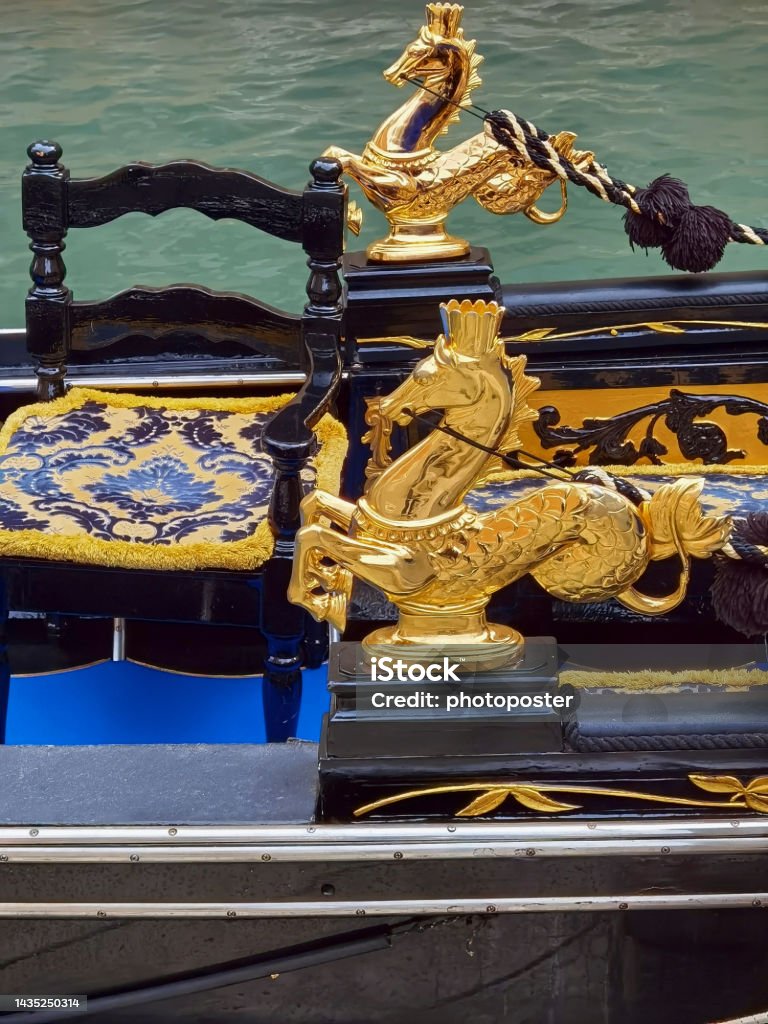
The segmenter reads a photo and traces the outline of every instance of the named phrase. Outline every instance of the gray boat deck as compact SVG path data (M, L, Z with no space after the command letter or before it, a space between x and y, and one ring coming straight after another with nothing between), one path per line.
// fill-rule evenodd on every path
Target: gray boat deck
M310 821L314 812L317 772L317 744L294 740L287 744L210 744L69 746L0 746L0 825L60 825L81 826L182 823L192 825L223 824L298 824Z

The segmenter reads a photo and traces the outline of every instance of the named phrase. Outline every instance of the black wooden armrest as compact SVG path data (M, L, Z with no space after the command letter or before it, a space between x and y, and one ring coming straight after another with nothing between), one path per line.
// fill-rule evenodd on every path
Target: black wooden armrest
M314 448L314 427L322 416L329 408L337 392L341 378L341 359L339 343L340 318L335 321L336 331L331 317L307 319L304 338L310 364L310 370L306 382L291 402L277 413L266 427L262 441L265 450L274 458L290 458L305 460L311 455Z

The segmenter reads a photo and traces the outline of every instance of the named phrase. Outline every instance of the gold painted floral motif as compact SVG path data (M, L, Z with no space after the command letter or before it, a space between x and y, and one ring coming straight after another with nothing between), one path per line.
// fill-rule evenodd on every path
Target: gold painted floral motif
M454 817L471 818L489 816L511 798L524 808L544 814L556 814L582 809L582 805L563 802L552 798L548 793L616 798L681 807L692 807L709 809L748 810L768 815L768 776L757 777L746 783L731 775L715 776L692 774L687 779L696 787L710 793L728 796L728 800L716 801L665 795L624 789L562 783L514 782L509 783L489 782L439 786L403 792L377 800L358 808L353 812L355 817L361 817L383 808L419 798L479 791L479 795L455 812Z

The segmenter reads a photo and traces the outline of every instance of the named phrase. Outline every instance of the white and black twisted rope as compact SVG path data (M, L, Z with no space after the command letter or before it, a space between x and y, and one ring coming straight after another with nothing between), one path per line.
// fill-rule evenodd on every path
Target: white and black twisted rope
M730 557L750 563L764 569L768 569L768 547L752 543L741 533L735 531L724 553Z
M721 259L728 242L768 246L768 230L734 222L724 212L709 206L697 206L691 203L685 183L664 174L644 189L639 189L609 174L603 166L593 159L588 170L581 170L555 149L547 133L511 112L496 110L485 115L495 140L522 158L562 179L584 188L602 200L625 208L625 228L632 244L643 248L658 247L669 264L676 269L700 273L713 268Z

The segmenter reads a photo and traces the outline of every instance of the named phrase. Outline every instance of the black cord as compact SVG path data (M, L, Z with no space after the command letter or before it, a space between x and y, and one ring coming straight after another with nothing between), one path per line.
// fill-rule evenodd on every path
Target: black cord
M87 1008L62 1011L26 1012L0 1016L0 1022L11 1024L62 1024L62 1020L115 1011L140 1005L246 983L254 980L390 948L394 939L404 934L416 931L425 931L438 926L466 919L453 916L437 918L410 918L395 924L355 930L324 939L275 950L252 957L206 967L164 978L149 984L88 996Z
M491 112L485 110L481 107L473 103L467 106L459 102L455 101L432 89L423 84L419 79L413 78L405 76L405 80L415 85L439 99L462 110L466 110L471 115L483 120L491 116Z
M502 460L515 469L537 472L558 482L566 480L578 483L596 483L601 485L605 482L599 478L598 467L587 467L576 472L518 448L519 455L502 452L484 445L447 426L436 424L423 415L411 414L412 418ZM604 470L599 470L610 479L617 492L637 506L641 505L646 498L635 484L625 478L615 476ZM521 462L520 455L565 474L561 478L538 466ZM590 480L592 474L596 479Z
M696 272L709 270L720 261L727 241L768 246L768 229L735 223L727 214L708 206L698 207L690 202L687 189L683 183L664 175L639 191L624 181L610 174L595 161L589 171L580 170L571 160L559 153L553 153L548 133L522 118L499 110L488 111L474 103L464 105L427 86L417 78L405 77L407 81L444 102L466 112L488 124L497 142L519 157L525 157L537 167L584 188L597 197L627 210L625 225L631 243L642 248L661 247L665 259L673 268ZM676 192L672 222L664 193L669 191L670 183ZM684 213L688 215L685 229L678 233L679 223Z
M496 450L464 435L450 427L434 423L425 416L411 413L412 418L488 454L498 458L505 462L513 468L533 471L560 482L564 479L538 466L527 465L521 461L517 454L510 454ZM555 464L519 449L520 454L540 462L552 469L556 469L564 474L566 479L571 479L575 476L568 470Z

